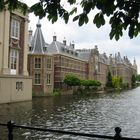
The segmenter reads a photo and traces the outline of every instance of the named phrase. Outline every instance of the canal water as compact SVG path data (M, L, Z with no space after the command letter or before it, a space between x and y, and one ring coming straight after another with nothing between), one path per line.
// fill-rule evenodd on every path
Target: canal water
M95 94L88 96L66 96L43 98L33 98L33 102L25 102L9 104L4 104L0 105L0 122L5 123L10 120L12 120L17 124L41 127L44 128L49 128L70 131L86 133L94 134L109 135L113 136L115 127L122 127L122 135L126 137L135 137L140 138L140 87L137 88L132 90L122 92L110 93L105 93ZM54 134L46 132L41 132L25 130L19 129L20 130L14 129L14 140L58 140L56 139L63 140L91 140L91 138L74 136ZM7 140L7 130L0 126L0 140Z

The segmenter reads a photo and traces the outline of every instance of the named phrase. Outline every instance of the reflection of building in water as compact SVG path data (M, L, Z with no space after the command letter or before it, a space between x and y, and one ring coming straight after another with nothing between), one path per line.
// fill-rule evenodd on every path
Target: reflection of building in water
M63 82L64 78L67 74L72 74L70 73L77 75L79 78L84 79L93 79L97 80L101 82L104 87L106 83L106 78L109 71L110 71L113 76L120 76L123 78L123 82L131 84L131 80L132 74L136 74L137 72L137 67L136 62L135 60L133 66L130 62L127 57L122 58L120 54L120 53L114 55L107 56L106 53L100 54L96 45L94 49L81 49L77 50L76 51L74 42L68 44L65 38L64 38L63 42L61 42L57 41L57 36L55 35L54 34L52 42L51 44L45 43L43 35L41 29L41 24L39 23L36 25L38 26L33 37L31 29L29 32L29 55L28 64L29 74L34 77L33 78L33 91L39 94L39 91L42 91L46 95L50 95L54 88L63 88L64 86Z
M31 100L32 98L32 91L31 86L32 82L31 78L29 78L27 70L27 56L28 36L28 15L24 15L20 12L18 10L10 12L6 9L0 12L0 103L14 102L17 101Z

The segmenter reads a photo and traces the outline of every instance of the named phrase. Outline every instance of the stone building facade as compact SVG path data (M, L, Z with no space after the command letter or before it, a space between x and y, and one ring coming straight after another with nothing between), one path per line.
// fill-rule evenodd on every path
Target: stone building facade
M10 11L6 9L0 12L0 103L4 103L20 101L31 100L32 98L32 88L31 90L32 81L31 77L28 76L27 67L27 61L28 41L28 15L24 15L19 11L18 10L10 12Z
M33 82L33 90L37 92L42 91L44 91L44 94L48 95L52 92L54 88L58 88L63 89L64 85L63 81L66 75L71 74L77 75L79 78L84 79L97 80L101 82L102 83L102 87L104 87L107 81L107 76L109 71L111 72L112 76L121 76L123 80L124 83L129 83L129 85L131 84L131 80L132 74L137 74L137 67L135 59L133 65L130 62L126 56L123 59L120 54L120 53L114 55L107 56L106 53L100 54L96 45L94 49L81 49L77 50L75 49L75 45L73 42L69 44L67 42L65 38L62 42L57 41L57 37L55 34L53 37L52 43L49 44L45 43L43 35L41 29L41 24L39 23L35 32L34 36L32 36L32 31L29 31L29 37L31 42L29 46L28 68L30 75L34 76L34 81L36 80L36 72L40 70L40 85L38 85ZM43 80L47 78L44 74L44 71L51 73L51 82L50 87L52 88L44 90L45 80ZM50 71L46 69L46 61L47 57L51 58L52 66L52 70ZM39 61L41 66L40 69L35 69L34 65L36 65L35 63L37 57L40 57L41 60Z

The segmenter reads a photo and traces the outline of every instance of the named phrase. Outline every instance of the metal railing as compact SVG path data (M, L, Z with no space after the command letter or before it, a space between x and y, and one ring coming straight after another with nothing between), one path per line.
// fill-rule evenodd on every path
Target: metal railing
M81 133L66 131L59 130L53 129L49 129L36 127L28 126L20 125L16 125L13 121L9 121L9 122L6 123L8 124L0 123L0 126L6 126L8 130L8 140L14 140L13 133L13 129L15 128L19 128L32 130L41 131L53 133L64 134L71 135L80 136L94 138L112 139L113 140L140 140L140 138L136 138L122 137L120 133L121 133L121 129L120 127L116 127L115 130L115 135L113 136L101 135L95 134Z

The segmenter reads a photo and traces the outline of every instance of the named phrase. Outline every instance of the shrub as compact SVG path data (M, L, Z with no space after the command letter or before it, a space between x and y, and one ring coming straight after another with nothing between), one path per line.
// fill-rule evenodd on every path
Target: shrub
M53 96L60 96L61 94L61 93L60 89L54 89L53 92Z

